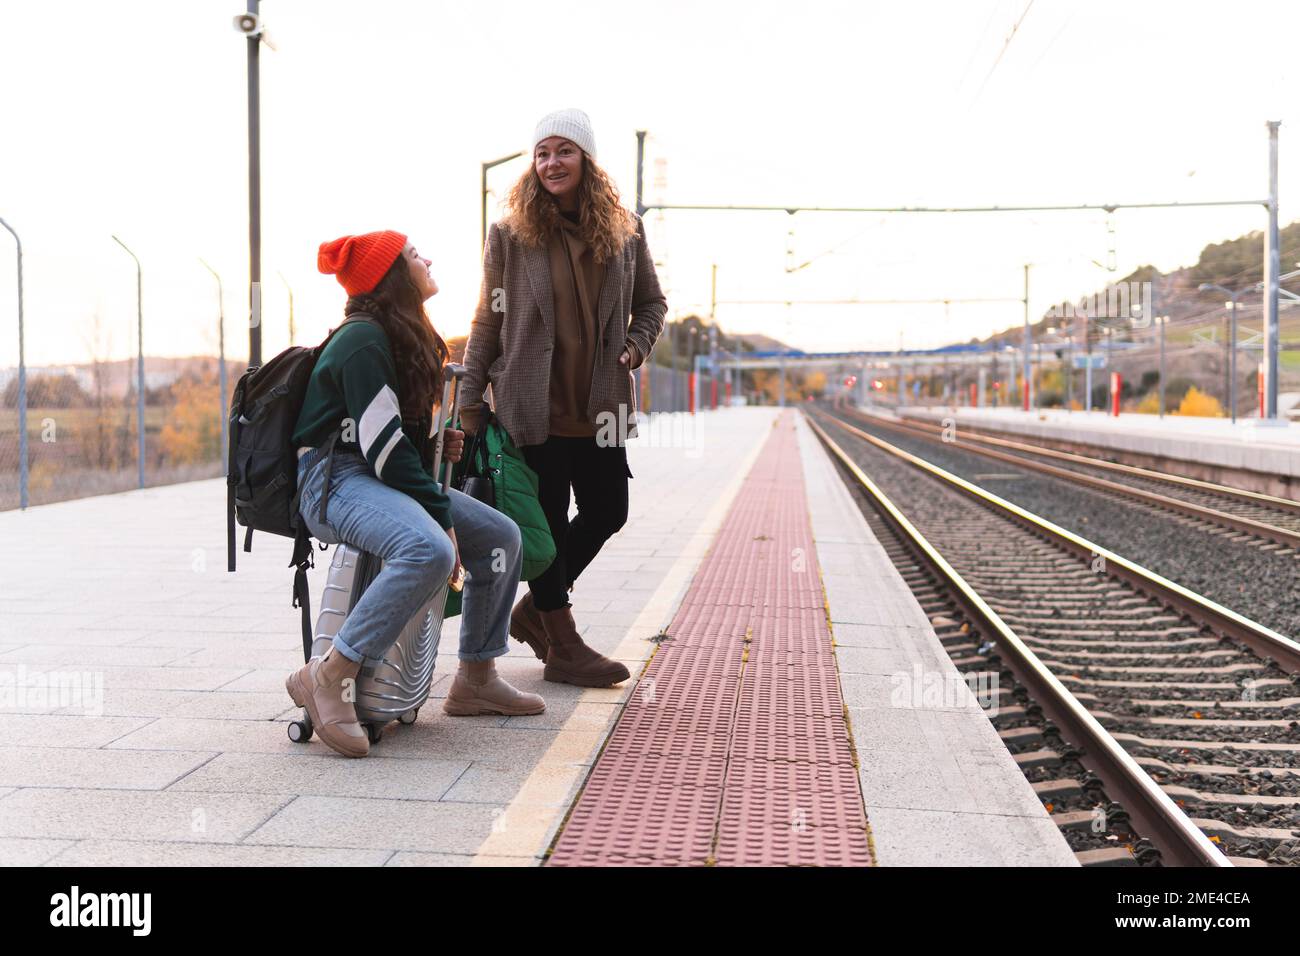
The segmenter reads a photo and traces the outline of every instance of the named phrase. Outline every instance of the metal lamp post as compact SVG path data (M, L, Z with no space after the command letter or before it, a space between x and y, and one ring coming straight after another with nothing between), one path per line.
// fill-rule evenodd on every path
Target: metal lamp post
M521 151L491 161L481 163L481 236L480 249L484 248L486 244L487 218L487 202L488 190L487 175L490 169L524 155Z
M245 36L247 44L247 92L249 235L250 264L249 367L256 367L261 365L261 214L260 139L260 47L263 42L272 50L276 48L259 16L259 0L247 0L247 13L233 17L235 30Z
M277 271L277 275L286 288L288 295L289 312L288 319L289 346L293 346L296 338L294 315L294 300L293 291L287 280L281 272Z
M144 394L145 385L144 376L142 318L142 268L139 260L133 251L115 235L111 237L134 259L137 270L137 337L138 343L137 366L137 419L138 441L138 488L144 488L145 434L144 409L145 405Z
M1170 316L1166 315L1155 315L1153 320L1159 324L1159 379L1158 410L1160 419L1164 417L1166 410L1166 331Z
M219 365L219 391L221 430L221 453L223 476L227 475L228 463L228 440L227 372L224 351L224 301L222 280L218 273L204 260L200 258L201 263L217 280L219 312L218 325Z
M1231 421L1234 425L1236 421L1237 393L1236 358L1237 348L1237 304L1239 296L1246 290L1232 291L1216 283L1203 283L1198 286L1199 292L1218 291L1230 297L1230 331L1226 345L1229 353L1229 385L1227 398L1230 406Z
M23 292L22 247L18 233L1 217L0 223L14 238L16 244L17 260L18 332L18 385L20 508L25 509L28 505L28 450L27 427L26 378L24 352L24 315Z
M1026 411L1030 410L1032 402L1031 394L1033 389L1032 382L1031 357L1032 353L1031 348L1032 338L1029 314L1029 276L1030 264L1026 263L1023 268L1024 276L1024 290L1023 305L1024 309L1023 326L1023 395L1022 408Z
M261 223L260 194L260 49L261 37L260 32L249 32L247 39L247 97L250 281L249 366L254 367L261 365ZM247 0L248 15L258 18L259 0Z
M695 409L695 401L694 390L699 387L697 377L694 373L695 367L697 326L691 325L688 330L687 344L689 360L687 364L688 371L686 380L687 392L685 405L686 410L693 413Z

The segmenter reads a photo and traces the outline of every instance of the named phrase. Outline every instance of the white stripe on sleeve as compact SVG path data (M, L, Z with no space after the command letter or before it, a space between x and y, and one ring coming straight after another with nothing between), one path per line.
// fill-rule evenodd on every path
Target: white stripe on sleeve
M375 464L375 470L376 476L382 478L382 471L387 458L392 450L403 437L403 430L399 427L392 435L378 455Z
M375 395L365 410L358 425L359 442L363 455L368 456L373 445L383 430L394 417L398 417L400 430L400 408L395 393L388 385L384 385Z

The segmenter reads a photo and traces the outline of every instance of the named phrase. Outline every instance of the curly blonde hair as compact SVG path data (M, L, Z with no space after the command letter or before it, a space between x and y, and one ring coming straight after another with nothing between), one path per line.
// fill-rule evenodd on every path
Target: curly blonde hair
M579 235L591 247L596 263L604 262L621 252L626 241L638 233L636 223L631 213L621 205L618 191L605 171L583 150L583 174L578 187ZM505 203L508 212L501 222L525 245L544 246L557 227L560 219L558 205L541 183L535 164L531 164L510 190Z

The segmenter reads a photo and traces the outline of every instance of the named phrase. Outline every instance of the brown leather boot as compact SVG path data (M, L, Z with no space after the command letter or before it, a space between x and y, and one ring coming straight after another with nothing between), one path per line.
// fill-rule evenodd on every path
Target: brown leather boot
M470 716L482 714L500 714L506 716L518 716L540 714L546 709L544 699L538 695L519 691L500 677L495 668L495 661L490 659L485 661L460 661L458 672L444 702L444 712L453 716Z
M548 641L541 617L534 603L531 591L527 591L514 607L510 619L509 633L518 640L529 645L538 660L545 661L547 656Z
M363 757L368 754L369 742L366 732L358 722L354 705L356 680L361 664L347 659L332 645L323 658L313 658L286 679L286 689L296 705L305 709L310 717L316 733L325 744L344 756Z
M630 675L628 670L622 663L605 657L586 645L578 634L570 606L552 611L539 611L549 643L544 674L544 680L590 687L606 687L628 679Z

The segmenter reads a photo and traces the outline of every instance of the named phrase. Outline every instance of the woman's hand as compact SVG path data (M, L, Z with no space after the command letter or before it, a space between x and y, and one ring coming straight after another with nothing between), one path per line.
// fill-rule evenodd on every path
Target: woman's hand
M459 462L463 454L466 432L450 428L445 428L443 438L443 455L445 460L454 463Z
M482 405L467 405L462 408L460 414L460 418L463 434L472 436L476 431L478 427L483 407Z
M453 527L445 530L453 546L454 556L454 561L452 570L449 578L449 582L455 582L463 576L463 569L461 565L457 536Z
M630 341L628 341L619 359L619 363L630 368L635 367L640 363L640 353L638 348Z

